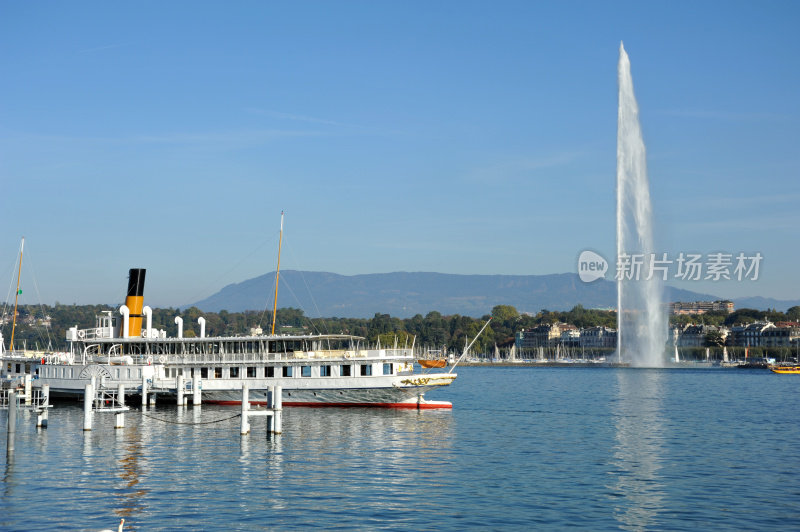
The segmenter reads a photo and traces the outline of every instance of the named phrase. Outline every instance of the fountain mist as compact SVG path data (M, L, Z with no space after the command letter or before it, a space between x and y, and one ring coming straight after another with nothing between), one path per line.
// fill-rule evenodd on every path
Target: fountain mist
M638 272L633 268L617 281L618 291L618 356L621 361L644 367L660 367L664 365L664 353L667 333L665 308L662 303L663 281L660 273L656 271L649 280L651 258L654 252L651 204L646 166L645 147L642 137L628 56L621 42L618 71L619 87L618 134L617 143L617 254L618 260L625 255L643 258L641 268Z

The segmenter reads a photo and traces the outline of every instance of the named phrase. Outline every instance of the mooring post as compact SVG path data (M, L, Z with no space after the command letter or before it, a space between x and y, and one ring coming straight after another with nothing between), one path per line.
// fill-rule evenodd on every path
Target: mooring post
M250 426L248 421L249 399L249 389L247 384L243 382L242 387L241 412L241 424L240 435L247 435L250 431Z
M24 381L24 400L26 405L30 405L32 401L32 379L30 374L25 374Z
M148 397L148 387L147 378L143 373L142 377L141 394L141 401L142 409L146 409L147 405Z
M117 407L124 407L125 388L123 384L119 384L117 394ZM115 429L119 429L124 428L125 424L125 418L124 411L119 411L121 412L116 413L115 420Z
M201 406L201 397L202 383L201 379L198 374L193 380L193 406Z
M273 399L274 407L274 434L282 434L282 386L277 386L277 384L274 388L274 395Z
M99 406L98 402L98 398L96 397L98 389L97 384L96 376L91 376L90 381L92 392L92 398L93 404L92 409L97 409Z
M49 396L49 384L43 384L41 391L41 398L42 404L41 404L37 413L37 428L47 428L48 424Z
M7 454L13 453L15 449L15 438L17 415L17 405L18 399L16 390L13 388L9 390L8 401L8 412L7 435Z
M274 432L274 386L270 386L266 393L267 402L266 400L266 407L267 411L266 416L266 432L268 436Z
M177 405L179 408L184 406L184 399L185 401L184 392L184 378L182 374L178 374L176 378L177 403Z
M84 414L83 431L92 431L92 410L94 397L94 393L93 388L91 383L85 385L84 406Z

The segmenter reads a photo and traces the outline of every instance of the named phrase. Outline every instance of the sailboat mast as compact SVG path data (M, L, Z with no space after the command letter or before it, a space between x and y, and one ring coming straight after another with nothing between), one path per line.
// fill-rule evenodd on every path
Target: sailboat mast
M20 288L21 268L24 246L24 236L21 241L21 242L18 271L17 287L16 288L15 301L14 312L12 322L12 331L9 350L13 351L15 329L17 312L18 296L20 292Z
M273 314L272 319L271 334L274 335L275 331L276 314L277 306L278 287L280 264L282 242L283 222L284 214L282 210L281 216L281 220L279 240L279 244L278 259L276 271L276 279L274 299Z

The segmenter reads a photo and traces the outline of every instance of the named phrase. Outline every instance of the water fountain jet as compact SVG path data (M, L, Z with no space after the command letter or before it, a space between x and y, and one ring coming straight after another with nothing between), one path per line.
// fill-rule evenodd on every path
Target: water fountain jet
M625 263L623 257L629 257L631 267L623 268L621 276L618 267L617 344L618 361L641 367L662 367L664 363L664 354L667 332L666 310L663 304L663 279L659 271L651 275L650 264L654 256L652 213L646 163L646 152L640 126L638 105L635 98L629 58L621 42L618 70L619 97L617 151L617 264ZM640 262L637 271L637 256Z

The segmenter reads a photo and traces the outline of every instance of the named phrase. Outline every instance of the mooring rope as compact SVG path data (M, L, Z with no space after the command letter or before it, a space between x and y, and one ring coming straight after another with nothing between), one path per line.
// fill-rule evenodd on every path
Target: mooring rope
M150 415L144 412L140 412L143 416L160 421L167 423L183 425L203 425L217 423L230 420L241 416L241 412L232 416L221 419L209 421L201 422L185 422L173 421L155 416Z

